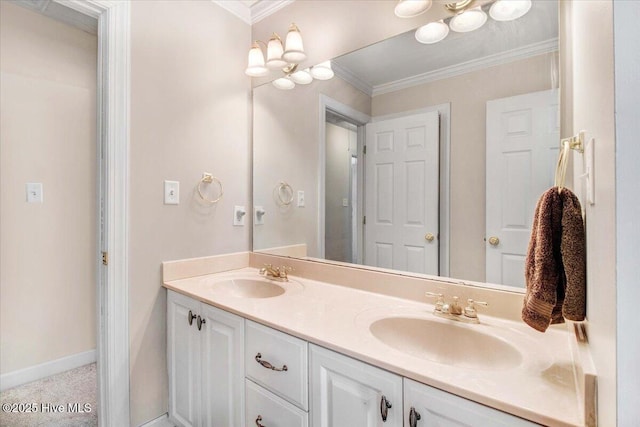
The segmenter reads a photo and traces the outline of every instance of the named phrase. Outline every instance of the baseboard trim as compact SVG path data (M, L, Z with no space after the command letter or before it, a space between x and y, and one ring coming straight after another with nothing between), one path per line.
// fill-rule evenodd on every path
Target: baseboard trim
M0 391L4 391L24 384L38 380L88 364L96 362L96 350L90 350L85 352L79 353L54 360L30 367L0 375Z
M139 427L176 427L171 423L168 418L168 414L166 413L161 416L144 424L143 424Z

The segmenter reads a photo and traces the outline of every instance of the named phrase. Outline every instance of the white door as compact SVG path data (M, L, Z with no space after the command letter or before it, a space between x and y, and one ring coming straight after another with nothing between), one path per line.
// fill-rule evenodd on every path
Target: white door
M197 313L200 306L200 302L168 290L167 311L167 324L168 328L167 353L169 376L169 418L180 427L200 426L200 403L201 399L200 386L201 337L197 328Z
M241 317L207 305L202 304L199 313L205 321L201 328L200 334L202 341L202 415L202 426L208 427L244 426L244 321Z
M317 346L310 344L310 377L312 426L317 427L339 427L346 426L369 427L403 427L402 378L394 374Z
M559 145L558 91L554 89L512 97L487 101L486 177L486 282L524 287L524 264L535 207L538 199L543 192L552 186Z
M439 263L439 246L438 242L439 222L439 116L437 111L369 123L366 127L365 184L365 264L385 268L437 275Z

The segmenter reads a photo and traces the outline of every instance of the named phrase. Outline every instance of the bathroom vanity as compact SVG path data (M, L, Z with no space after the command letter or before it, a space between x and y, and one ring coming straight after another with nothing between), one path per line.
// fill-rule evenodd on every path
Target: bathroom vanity
M293 262L294 270L286 281L261 276L258 269L269 257L256 254L234 255L164 263L164 285L168 290L168 362L170 393L169 417L176 425L253 426L429 426L435 422L476 426L522 426L539 425L572 426L593 425L590 420L591 403L585 401L586 391L595 380L573 333L564 325L553 327L543 335L512 319L498 316L509 312L498 307L513 297L490 289L456 296L489 300L490 307L478 310L479 324L460 322L435 316L425 292L443 292L446 300L464 288L434 280L409 278L414 284L399 283L402 279L381 271L366 271L299 260ZM413 295L393 294L393 289L412 289ZM335 284L336 273L354 285ZM361 282L370 282L369 290L359 289ZM316 279L318 274L326 276L326 281ZM376 276L380 285L370 281Z

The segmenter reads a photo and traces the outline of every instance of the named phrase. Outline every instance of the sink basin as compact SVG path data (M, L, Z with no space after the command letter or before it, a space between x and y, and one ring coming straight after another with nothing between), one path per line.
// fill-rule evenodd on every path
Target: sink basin
M269 298L281 295L287 290L284 287L270 280L262 279L232 278L211 283L211 291L224 293L230 296L241 298Z
M378 340L395 349L419 358L427 359L434 362L466 368L492 370L501 370L508 369L518 366L522 361L522 355L516 348L507 342L495 336L472 329L479 325L461 325L435 319L402 317L388 317L373 322L370 326L370 331Z

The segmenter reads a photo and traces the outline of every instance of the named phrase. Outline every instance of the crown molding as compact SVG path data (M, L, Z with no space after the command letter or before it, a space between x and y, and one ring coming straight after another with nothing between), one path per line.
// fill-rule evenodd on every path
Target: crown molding
M244 22L250 25L254 24L290 4L296 0L259 0L249 7L244 3L240 1L218 0L211 0L216 4L239 18Z
M370 96L373 96L374 87L367 82L362 80L348 69L343 67L336 63L337 62L332 61L331 66L336 76L341 78L356 88Z
M399 80L374 86L371 95L375 96L396 91L439 80L456 76L486 68L528 58L542 54L554 52L558 50L558 38L552 39L528 45L515 49L495 54L447 67Z

